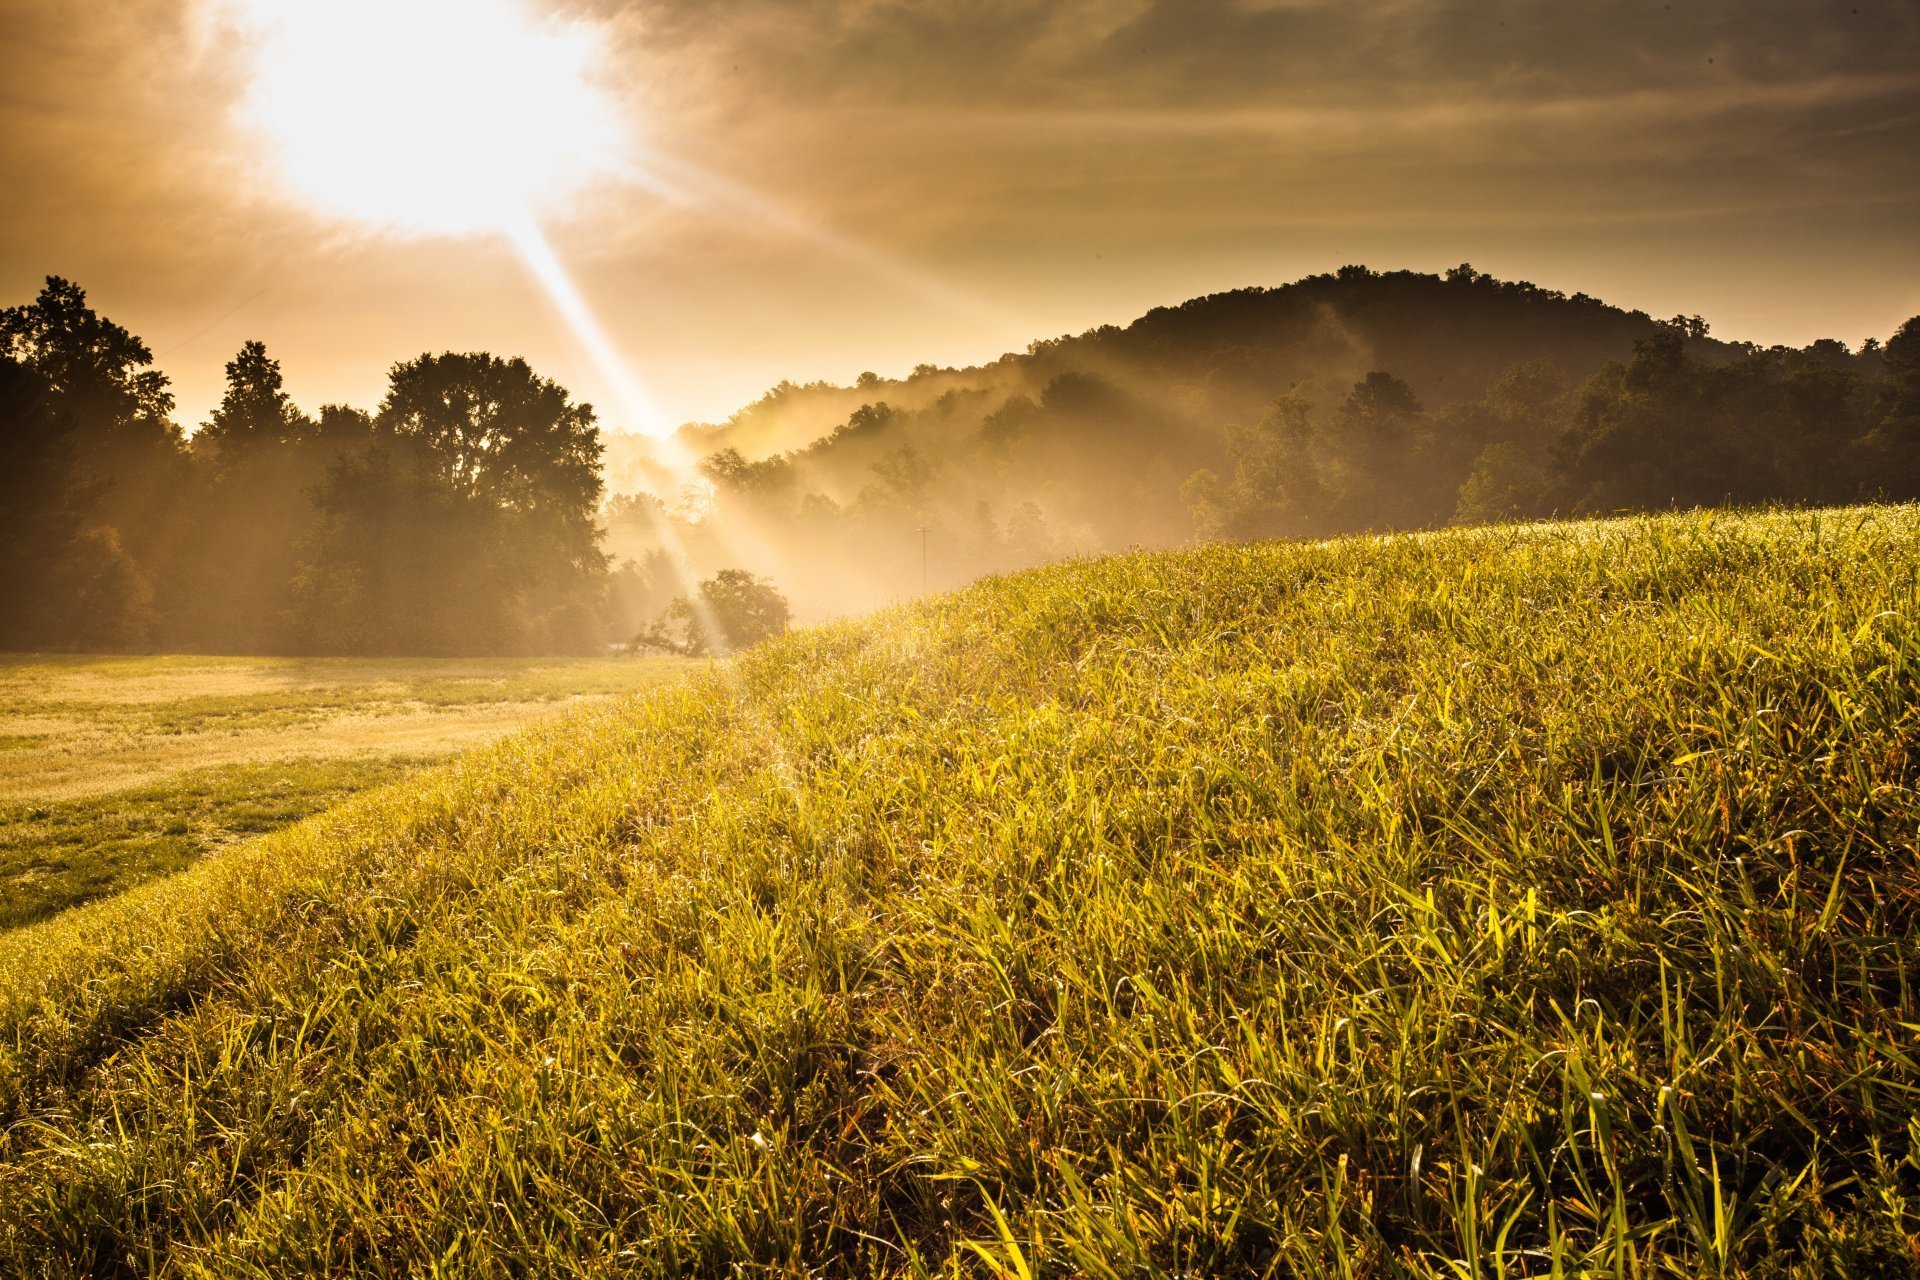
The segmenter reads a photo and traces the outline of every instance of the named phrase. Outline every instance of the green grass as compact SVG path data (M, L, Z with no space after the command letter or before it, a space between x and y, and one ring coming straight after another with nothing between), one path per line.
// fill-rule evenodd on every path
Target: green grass
M1698 516L1125 557L1024 574L874 619L799 633L699 676L537 727L140 889L0 937L0 1259L19 1275L324 1275L1911 1276L1920 1265L1920 796L1920 512L1893 508L1805 514Z
M393 782L423 767L427 761L405 756L285 761L193 771L168 780L164 785L40 805L0 806L0 930L32 922L65 909L180 870L207 853L241 839L270 832L328 808L359 791Z
M213 849L273 830L572 703L644 689L687 665L665 660L332 660L176 657L134 658L0 658L0 929L11 928L180 869Z

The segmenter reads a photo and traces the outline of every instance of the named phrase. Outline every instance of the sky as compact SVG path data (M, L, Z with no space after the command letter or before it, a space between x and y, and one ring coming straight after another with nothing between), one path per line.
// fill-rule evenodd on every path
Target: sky
M1920 309L1920 4L1710 0L1578 4L1530 0L491 0L4 0L0 34L0 306L29 300L49 273L78 281L99 310L145 339L174 383L183 427L203 422L242 341L264 340L298 403L378 405L389 365L434 350L522 355L627 430L723 418L774 384L971 363L1209 292L1284 282L1351 263L1435 271L1459 264L1652 312L1702 314L1718 336L1767 343L1884 337ZM459 211L489 209L502 191L527 223L412 216L377 197L457 184Z

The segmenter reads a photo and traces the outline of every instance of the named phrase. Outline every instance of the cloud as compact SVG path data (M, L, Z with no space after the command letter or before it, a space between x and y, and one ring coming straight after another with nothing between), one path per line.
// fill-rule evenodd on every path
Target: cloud
M654 0L643 4L601 5L680 58L695 49L738 70L738 88L768 102L815 105L877 100L935 105L1240 105L1310 100L1348 103L1428 94L1465 85L1560 97L1683 86L1710 74L1766 82L1913 69L1920 46L1920 9L1798 0L1699 0L1553 5L1524 0L951 0L937 5L896 0L754 0L719 6L700 0Z
M1804 182L1845 179L1863 199L1885 201L1916 193L1913 114L1920 109L1920 8L1755 0L1546 5L1530 0L895 0L656 0L596 7L618 30L666 146L692 149L827 216L851 218L867 234L948 237L972 219L1009 227L1027 209L1058 224L1264 217L1277 188L1344 189L1373 206L1397 172L1402 201L1471 205L1465 185L1479 183L1503 215L1516 195L1534 205L1595 192L1616 217L1632 206L1763 207L1769 197L1805 199Z

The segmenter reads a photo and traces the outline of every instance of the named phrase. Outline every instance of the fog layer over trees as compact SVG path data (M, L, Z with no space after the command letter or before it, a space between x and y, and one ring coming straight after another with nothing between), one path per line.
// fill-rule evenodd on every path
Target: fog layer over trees
M1460 267L1442 276L1348 268L1283 287L1214 295L965 370L923 366L899 381L865 375L853 387L783 384L724 424L683 428L672 449L698 473L671 468L657 443L601 434L593 409L517 359L447 352L396 364L378 409L294 406L271 354L249 341L229 364L226 398L189 440L145 344L89 308L81 288L54 277L34 302L0 311L0 648L415 654L581 652L628 640L695 653L726 649L800 620L859 610L1061 556L1216 539L1291 537L1708 504L1819 503L1920 497L1920 317L1881 343L1827 340L1796 350L1716 341L1696 316L1665 321Z
M693 490L661 477L651 496L617 498L608 511L609 545L619 563L682 547L704 568L743 563L783 585L803 618L864 609L978 576L1067 556L1214 539L1297 537L1695 505L1837 502L1920 497L1920 325L1910 321L1890 343L1825 340L1797 350L1716 341L1697 316L1662 320L1523 283L1502 282L1463 266L1441 276L1350 267L1280 288L1241 290L1151 312L1130 326L1042 342L981 369L920 368L901 380L865 376L853 387L783 384L724 424L684 428L679 441L699 456L706 485ZM616 466L644 476L646 464L616 440ZM644 600L651 580L641 571L622 581Z

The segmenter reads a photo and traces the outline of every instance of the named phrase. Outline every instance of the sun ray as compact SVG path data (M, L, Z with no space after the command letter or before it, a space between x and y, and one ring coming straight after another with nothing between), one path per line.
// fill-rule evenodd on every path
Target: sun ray
M671 428L608 335L549 240L530 215L505 220L502 232L564 320L615 396L622 414L653 437L657 454L670 473L687 480L697 476L698 459L672 433ZM750 522L710 523L707 528L730 567L741 567L779 579L787 566L779 549L753 531ZM672 527L670 516L658 524L658 534L701 626L717 637L717 623L707 611L690 569L694 558Z
M530 214L522 213L503 219L500 229L534 280L538 283L616 399L619 410L628 419L627 424L657 439L668 439L673 426L615 346L542 229Z
M867 243L811 221L755 187L659 149L650 152L644 165L625 162L615 168L617 178L649 189L663 184L681 199L755 225L831 255L896 288L944 310L963 315L996 331L1011 334L1025 332L1025 321L983 297L963 289L918 266Z

